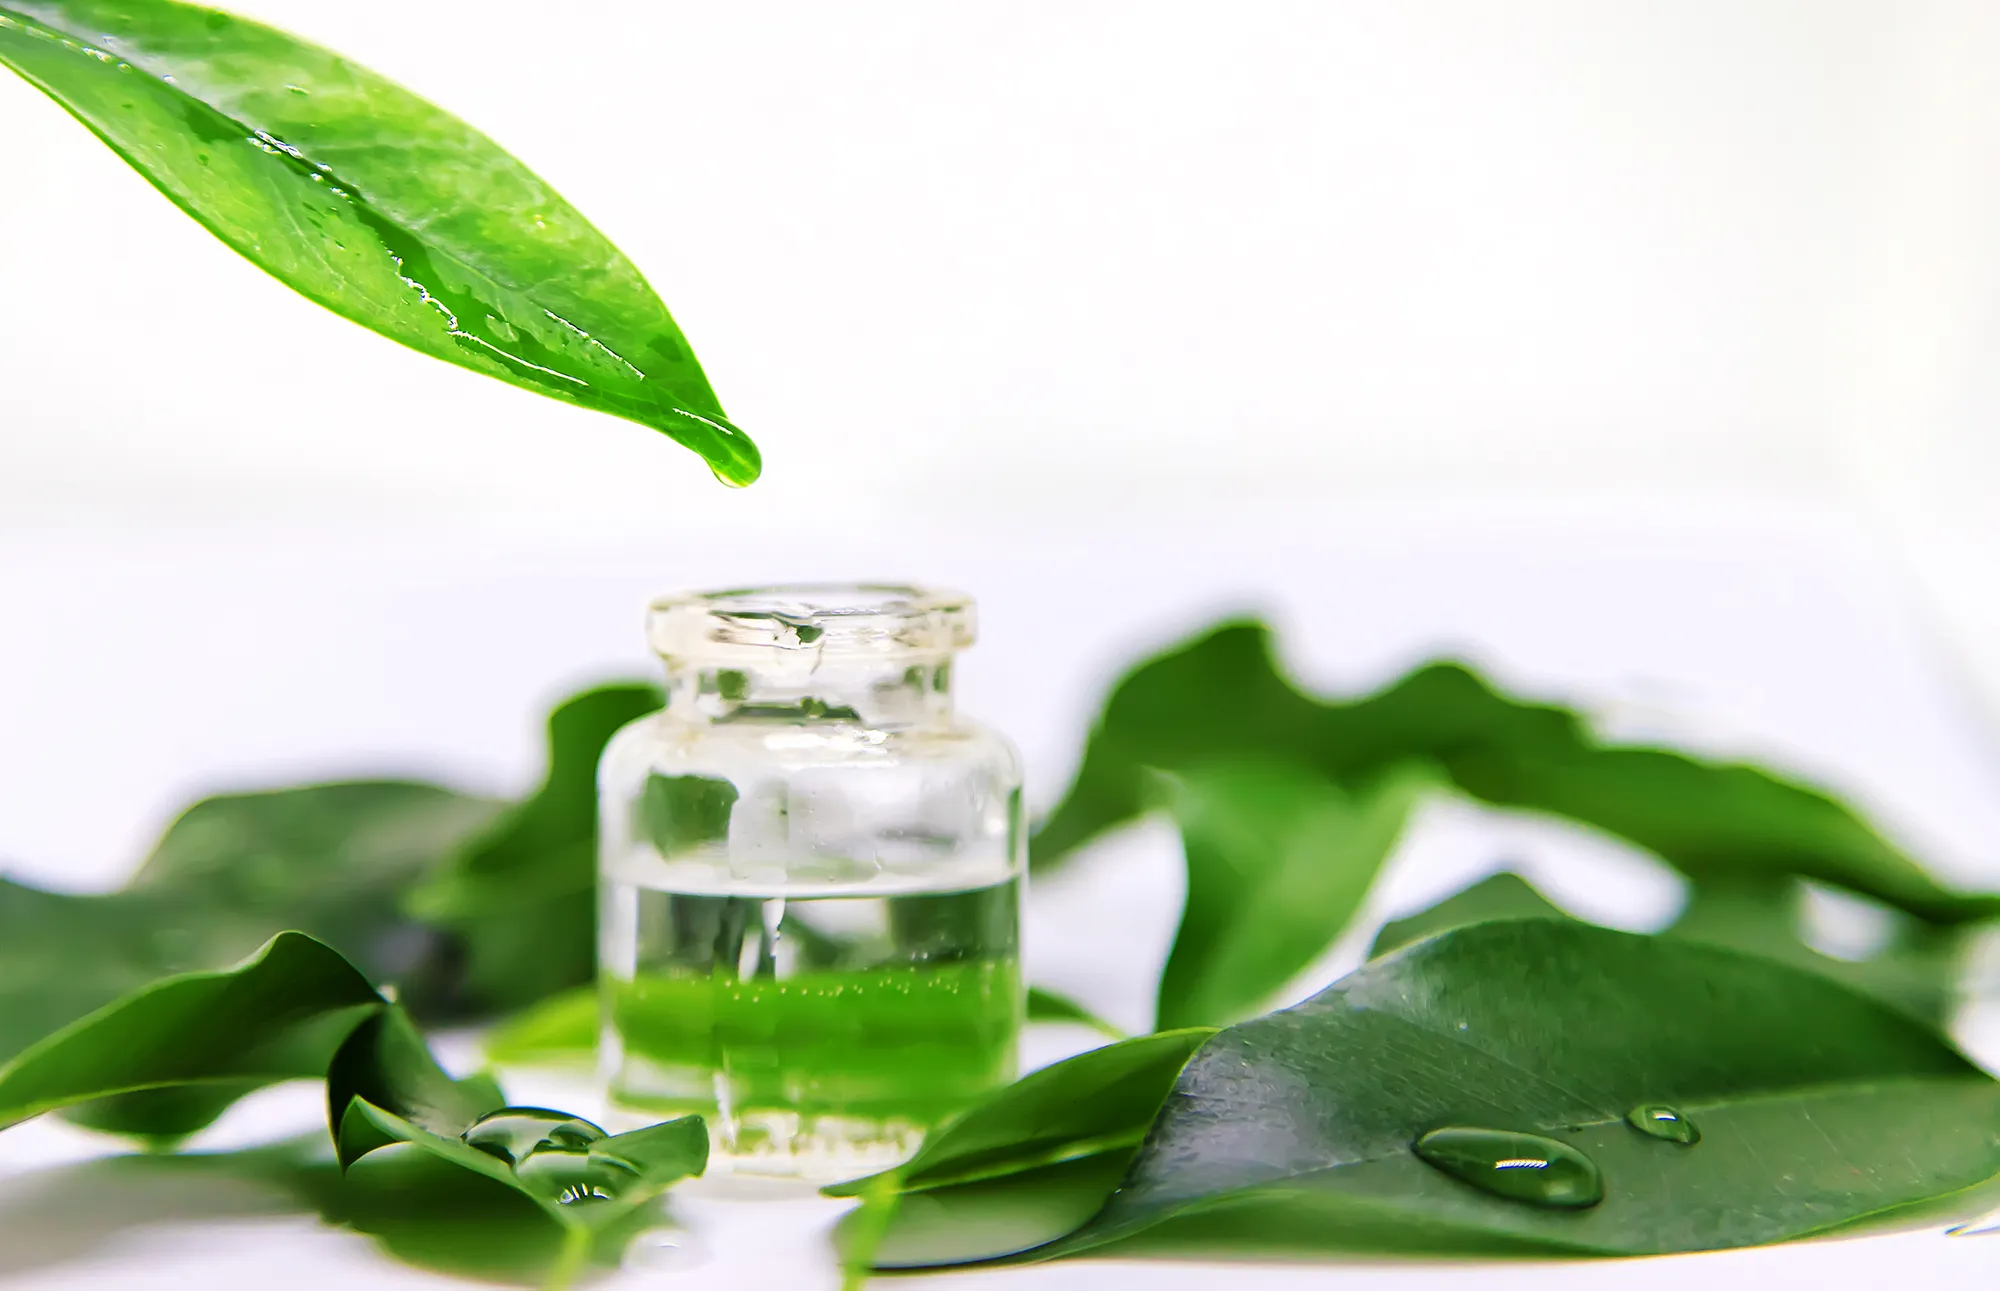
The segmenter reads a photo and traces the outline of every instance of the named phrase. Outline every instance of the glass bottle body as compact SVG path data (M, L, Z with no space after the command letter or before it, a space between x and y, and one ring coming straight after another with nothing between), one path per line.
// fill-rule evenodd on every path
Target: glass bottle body
M613 1107L653 1119L696 1111L709 1118L717 1166L742 1172L817 1178L848 1177L897 1163L915 1150L926 1128L1014 1076L1023 1005L1018 926L1024 854L1018 758L1004 739L955 715L950 702L950 652L970 640L969 604L914 589L809 588L671 600L654 609L653 642L669 663L669 706L625 728L608 747L601 768L601 973L605 1066Z

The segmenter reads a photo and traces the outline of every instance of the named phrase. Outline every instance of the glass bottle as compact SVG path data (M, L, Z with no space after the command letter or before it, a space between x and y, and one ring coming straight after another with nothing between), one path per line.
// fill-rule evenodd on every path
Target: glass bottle
M710 1120L714 1166L739 1173L841 1179L899 1163L916 1149L926 1128L1014 1076L1025 1001L1017 951L1025 850L1018 755L1004 738L955 714L951 686L954 654L974 641L973 602L960 595L908 586L789 586L663 598L650 608L649 640L668 668L667 707L622 729L600 762L602 1051L613 1108L652 1119L698 1111Z

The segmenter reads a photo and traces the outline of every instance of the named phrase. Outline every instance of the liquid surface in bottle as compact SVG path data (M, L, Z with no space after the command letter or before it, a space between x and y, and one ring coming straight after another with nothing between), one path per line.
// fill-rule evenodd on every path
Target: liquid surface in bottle
M926 1129L1014 1077L1023 1005L1017 938L1020 878L967 887L962 872L951 890L932 890L907 881L839 890L816 887L781 895L723 885L708 891L669 890L611 874L604 887L605 1055L613 1104L651 1120L695 1111L709 1118L718 1169L825 1180L847 1178L898 1163L915 1151Z

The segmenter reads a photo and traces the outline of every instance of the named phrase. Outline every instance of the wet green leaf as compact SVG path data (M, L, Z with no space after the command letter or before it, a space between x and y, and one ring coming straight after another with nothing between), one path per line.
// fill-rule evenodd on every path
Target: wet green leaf
M0 1128L48 1111L108 1097L176 1087L224 1087L237 1094L281 1079L319 1076L338 1045L360 1020L382 1004L374 988L339 953L299 933L283 933L237 968L168 978L112 1003L36 1043L0 1069ZM185 1107L166 1107L174 1122L159 1133L185 1133Z
M2000 1086L1921 1024L1823 977L1716 947L1541 918L1463 926L1374 961L1301 1006L1218 1032L1182 1068L1141 1149L1087 1224L1032 1253L1039 1259L1129 1239L1178 1216L1205 1216L1210 1237L1322 1231L1330 1245L1413 1230L1466 1243L1606 1255L1734 1247L1799 1237L1968 1189L2000 1171ZM1410 1151L1418 1136L1442 1126L1481 1127L1549 1136L1587 1155L1603 1176L1604 1200L1588 1209L1550 1209L1489 1194L1426 1164ZM927 1223L920 1208L900 1207L884 1239L882 1265L901 1266L895 1250L923 1252L918 1264L963 1262L1007 1254L995 1237L1036 1227L1017 1220L1022 1191L997 1175L920 1192L947 1221ZM1624 1118L1637 1105L1665 1102L1700 1123L1700 1144L1691 1147L1636 1133ZM985 1195L1001 1219L984 1225Z
M1350 790L1310 769L1285 763L1238 763L1199 767L1165 778L1168 800L1181 829L1188 882L1184 911L1158 990L1157 1027L1225 1024L1252 1015L1328 947L1352 918L1398 839L1412 807L1434 778L1416 763L1393 766L1385 781Z
M328 1112L339 1165L346 1172L380 1150L403 1145L521 1193L571 1234L551 1281L561 1285L576 1274L591 1254L589 1235L620 1225L677 1181L703 1172L708 1152L707 1128L700 1117L688 1117L613 1136L589 1122L559 1111L507 1106L498 1086L483 1074L456 1081L439 1066L408 1016L392 1005L356 1028L334 1057L327 1073Z
M539 393L646 424L701 454L720 478L740 486L756 479L761 464L749 437L730 425L677 325L636 268L587 220L526 167L469 125L350 60L269 27L174 0L10 0L0 8L0 61L51 96L177 205L236 251L312 301L413 349Z
M607 741L625 724L660 707L664 698L656 686L618 683L579 693L556 708L548 720L549 768L545 782L534 795L506 813L451 861L444 871L409 895L407 909L423 924L452 931L462 948L462 962L432 987L456 1012L511 1012L595 979L597 762Z

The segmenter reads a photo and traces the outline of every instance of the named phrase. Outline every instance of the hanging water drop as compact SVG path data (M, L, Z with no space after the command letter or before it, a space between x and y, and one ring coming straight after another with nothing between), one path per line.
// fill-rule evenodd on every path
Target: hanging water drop
M1627 1123L1640 1132L1650 1137L1690 1146L1700 1142L1700 1132L1693 1122L1674 1108L1663 1104L1642 1104L1630 1110L1626 1116Z
M605 1137L605 1131L590 1122L554 1110L532 1107L505 1107L481 1117L459 1136L466 1144L518 1168L537 1152L546 1149L587 1152L591 1143Z
M1482 1191L1511 1200L1555 1208L1584 1208L1597 1204L1603 1197L1602 1178L1594 1162L1581 1152L1557 1140L1529 1133L1474 1127L1445 1127L1425 1133L1412 1146L1413 1153L1427 1164Z

